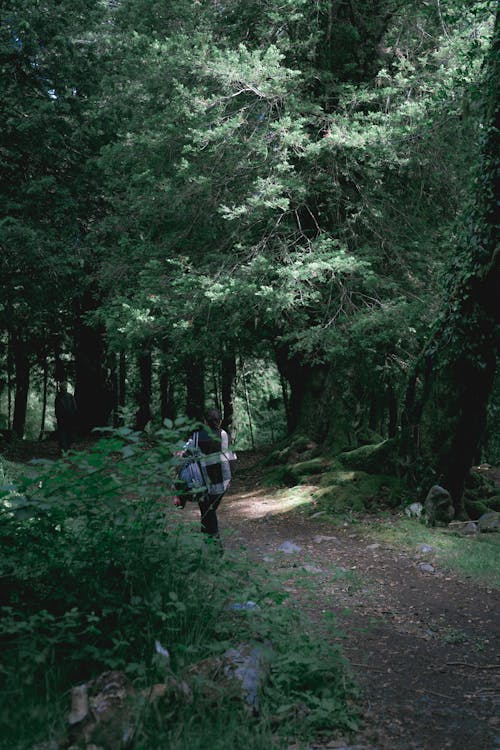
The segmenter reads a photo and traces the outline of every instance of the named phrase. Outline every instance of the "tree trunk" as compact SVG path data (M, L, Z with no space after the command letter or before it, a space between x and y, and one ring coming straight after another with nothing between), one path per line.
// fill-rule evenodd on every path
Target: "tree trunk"
M174 389L168 365L164 364L161 371L160 378L160 408L162 421L166 419L174 420L176 415L175 408L174 393Z
M475 204L471 217L469 235L465 246L457 251L461 255L460 272L442 318L419 360L407 394L405 420L406 438L403 442L403 451L410 444L410 453L429 469L428 476L429 484L438 482L451 492L457 518L464 515L463 492L466 479L482 441L485 430L488 400L493 386L498 348L498 326L500 322L500 308L498 304L498 290L500 286L500 250L497 239L496 206L499 185L497 175L500 152L500 9L496 18L492 43L487 64L484 135Z
M135 394L135 399L137 407L134 423L134 430L143 431L150 422L152 418L151 402L152 392L152 356L151 351L143 350L139 355L137 361L139 376L139 387Z
M302 409L302 404L306 390L306 381L310 372L310 367L301 363L297 357L291 356L287 347L281 346L275 346L275 354L277 367L281 378L284 378L289 385L290 391L285 407L288 433L292 434L298 425Z
M138 358L138 364L140 384L139 390L141 402L146 404L150 408L151 404L152 390L152 375L153 371L152 362L152 355L150 350L141 352Z
M118 370L118 366L116 354L112 354L110 358L110 379L112 399L112 416L113 426L117 427L119 423L119 393Z
M83 434L89 434L94 427L107 426L112 409L112 396L106 370L106 361L105 332L101 326L92 327L85 322L84 318L87 313L93 311L98 303L87 292L78 303L74 333L75 361L75 397L77 402L79 427Z
M118 400L119 406L122 410L125 406L126 402L126 375L127 371L126 366L126 357L124 352L121 352L119 356L119 371L118 380L119 396Z
M27 404L29 389L30 371L30 367L27 344L21 339L14 335L12 342L13 355L15 378L15 392L14 409L12 429L15 436L22 439L24 435L27 409Z
M388 411L388 437L393 438L397 436L398 422L398 404L396 394L393 385L389 384L387 389Z
M223 420L222 427L231 435L234 431L234 393L236 378L236 358L233 352L225 352L222 358L221 390L223 413Z
M245 398L245 402L248 420L250 439L252 450L256 448L254 436L253 423L251 411L251 408L248 390L244 369L243 365L241 368L241 376L243 384Z
M203 419L205 406L205 385L204 381L205 371L205 367L204 360L200 357L195 357L194 355L190 358L185 360L184 366L186 381L186 415L191 418L201 421Z
M8 411L8 422L7 426L8 430L12 430L12 403L13 381L13 374L14 366L13 359L12 336L10 332L8 338L7 363L7 389Z
M47 356L45 353L43 361L43 375L42 398L42 411L40 429L39 438L40 442L43 439L45 428L47 405L48 377L48 365Z

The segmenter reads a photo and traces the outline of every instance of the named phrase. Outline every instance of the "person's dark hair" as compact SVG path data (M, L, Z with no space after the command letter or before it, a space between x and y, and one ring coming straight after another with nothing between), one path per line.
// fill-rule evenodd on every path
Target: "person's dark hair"
M219 410L215 408L211 408L206 411L205 416L205 420L209 427L214 430L218 429L222 418L221 414Z

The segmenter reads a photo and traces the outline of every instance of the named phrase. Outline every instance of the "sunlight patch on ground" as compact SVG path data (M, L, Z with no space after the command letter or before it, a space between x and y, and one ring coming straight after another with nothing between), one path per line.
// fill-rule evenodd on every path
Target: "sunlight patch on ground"
M221 517L227 511L235 519L248 520L285 513L297 507L311 502L311 494L314 489L306 485L277 491L261 488L252 492L238 493L225 498L221 506Z

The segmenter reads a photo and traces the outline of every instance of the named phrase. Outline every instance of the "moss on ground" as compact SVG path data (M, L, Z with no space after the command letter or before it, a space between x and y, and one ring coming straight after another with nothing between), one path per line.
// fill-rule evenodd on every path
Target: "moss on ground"
M403 481L390 475L373 475L360 471L331 471L323 477L320 488L312 495L319 507L333 513L349 511L360 512L377 507L395 507L401 504L405 489Z
M397 468L397 442L393 439L388 439L380 443L365 445L351 451L341 453L338 458L345 467L349 469L365 471L371 474L385 474L390 475L395 473Z
M264 480L266 485L277 486L286 486L291 487L299 484L305 481L312 476L318 476L327 470L330 466L329 462L322 458L313 458L308 460L299 462L294 464L281 465L272 467L267 471Z

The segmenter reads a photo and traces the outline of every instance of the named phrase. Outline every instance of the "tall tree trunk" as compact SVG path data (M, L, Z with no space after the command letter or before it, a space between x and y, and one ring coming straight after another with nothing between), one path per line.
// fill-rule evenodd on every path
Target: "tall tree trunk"
M287 347L277 347L275 349L276 362L280 377L285 379L289 385L290 389L290 394L286 406L287 425L288 433L291 434L297 427L301 414L302 404L306 390L306 383L310 369L299 361L297 357L291 356Z
M135 420L134 429L143 431L152 418L151 404L152 390L152 376L153 372L152 359L152 355L150 350L143 350L139 355L137 361L139 376L139 387L135 395L137 410L135 414Z
M9 332L8 338L7 361L7 389L8 411L8 430L12 430L12 404L13 382L14 358L13 360L12 334Z
M193 356L185 360L184 367L186 379L186 412L187 416L193 419L202 420L203 418L205 406L205 365L204 361L201 357L197 357Z
M221 409L221 398L220 393L221 389L219 381L219 376L218 367L219 359L214 358L211 363L212 379L213 405L216 408L220 411Z
M488 400L492 389L499 346L498 329L500 322L500 308L498 304L498 290L500 286L500 252L496 214L499 187L498 168L500 155L500 8L497 13L492 42L486 69L484 140L477 184L476 200L471 217L468 242L457 251L461 254L460 272L441 320L424 350L410 384L407 402L405 447L413 440L413 451L431 471L430 475L450 491L458 518L464 515L463 494L466 479L484 435Z
M234 404L236 373L236 358L234 352L226 351L222 358L221 391L223 414L223 420L222 427L231 435L234 431Z
M20 337L14 336L12 342L15 377L15 395L13 421L12 428L15 436L22 439L24 435L26 418L30 376L30 367L27 344Z
M163 364L160 376L160 408L162 421L166 419L174 420L176 415L175 409L174 392L173 383L168 365Z
M244 368L242 365L241 372L241 376L243 384L245 397L245 401L248 420L250 437L251 445L254 451L256 446L255 443L253 425L250 402L247 384L245 376Z
M48 377L48 362L47 355L45 352L43 360L43 374L42 397L42 411L39 438L40 442L43 439L45 428L47 405Z
M75 396L77 404L79 426L83 434L89 434L94 427L107 426L112 409L112 396L106 369L106 358L105 335L104 329L100 326L90 326L84 319L86 314L96 309L97 303L89 293L85 293L77 305L74 334L75 374Z
M388 411L388 437L393 438L397 436L398 422L398 404L395 390L392 384L389 384L387 389Z
M112 399L112 414L113 426L117 427L119 423L119 386L118 363L116 354L112 354L110 357L110 380Z
M126 356L124 352L121 352L119 356L119 372L118 379L119 397L118 399L119 407L123 409L126 403L126 379L127 373L126 364Z

